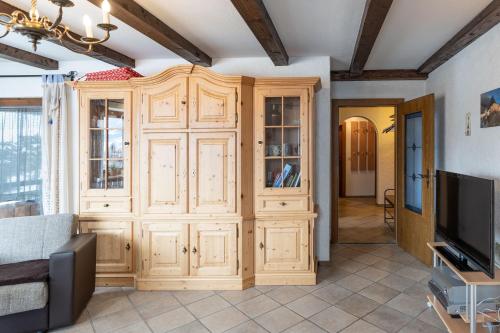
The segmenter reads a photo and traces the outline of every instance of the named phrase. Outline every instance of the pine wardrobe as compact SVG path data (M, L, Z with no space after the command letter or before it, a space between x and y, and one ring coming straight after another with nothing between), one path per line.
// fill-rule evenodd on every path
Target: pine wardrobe
M313 195L314 152L314 96L320 85L318 78L256 78L221 75L200 66L182 65L170 68L158 75L124 81L78 82L75 86L79 93L80 117L80 182L79 199L80 233L93 232L97 234L97 284L112 286L134 286L140 290L244 289L257 284L316 284L316 264L314 254L314 223L315 219Z

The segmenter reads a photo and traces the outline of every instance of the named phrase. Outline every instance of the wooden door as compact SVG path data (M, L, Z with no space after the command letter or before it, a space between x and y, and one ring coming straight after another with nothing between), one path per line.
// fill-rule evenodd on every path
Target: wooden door
M188 81L187 77L176 77L153 87L142 88L141 97L141 129L160 129L183 128L187 127L187 92Z
M292 220L288 221L278 220L257 220L256 225L257 229L255 238L256 244L256 272L262 272L285 271L305 271L309 269L309 264L310 260L309 253L309 220Z
M159 223L143 223L142 237L143 237L142 247L143 269L143 275L146 277L171 276L187 276L189 273L189 225L180 223L168 223L163 222Z
M106 222L80 221L80 233L97 233L96 264L96 271L99 273L107 273L132 272L132 255L133 251L132 232L132 222Z
M141 140L141 168L140 172L141 178L140 186L141 204L141 209L143 214L154 214L187 213L187 134L183 133L147 133L142 135Z
M427 246L427 242L434 240L434 95L428 95L402 104L398 107L397 126L397 232L399 245L405 250L427 264L431 265L431 252Z
M191 77L189 80L189 90L190 102L189 115L190 119L189 122L191 128L235 128L237 116L237 86L224 85L214 83L204 78L198 77Z
M236 213L236 147L235 142L236 138L236 134L232 132L215 132L213 133L190 133L189 159L190 181L189 185L190 207L190 213Z
M190 271L190 276L218 276L237 275L237 231L238 225L235 223L195 223L190 225L191 268Z

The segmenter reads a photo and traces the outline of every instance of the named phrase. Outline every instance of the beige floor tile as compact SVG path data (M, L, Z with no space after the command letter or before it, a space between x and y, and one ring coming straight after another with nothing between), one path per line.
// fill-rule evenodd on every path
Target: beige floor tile
M232 305L217 294L212 296L208 297L199 301L192 303L186 306L186 307L195 317L200 318L210 315L230 306Z
M419 281L429 276L429 272L419 269L407 266L396 272L396 274L397 274L404 277L418 282Z
M323 329L331 333L338 332L347 327L357 320L358 318L334 306L333 306L311 317L309 320L319 326Z
M253 287L258 290L262 293L266 293L278 287L279 286L273 285L260 285Z
M336 284L342 287L350 290L354 292L358 292L372 284L373 284L373 281L371 281L360 276L354 274L340 280L336 282Z
M324 301L319 298L309 294L292 302L287 304L286 306L293 311L298 314L305 318L307 318L331 306L330 304Z
M206 327L213 333L220 333L228 330L239 325L248 320L248 318L241 312L237 309L233 307L230 307L223 310L208 316L200 319L201 323Z
M92 302L86 307L92 319L93 318L97 318L111 314L119 311L128 310L133 308L132 304L126 296L122 295L122 296L112 298L97 302Z
M154 333L164 333L177 328L185 325L196 320L185 308L182 307L162 314L147 320L148 325L152 329Z
M435 327L417 319L411 322L400 330L399 333L444 333L447 331L445 330L439 329Z
M210 333L208 329L203 326L199 321L194 321L188 324L177 328L173 330L168 332L169 333Z
M422 321L426 323L439 329L445 329L445 327L441 320L436 313L432 308L428 308L428 309L421 313L417 318Z
M387 302L391 299L397 296L400 292L398 291L377 283L374 284L360 291L359 294L364 296L377 302L383 304Z
M90 321L88 320L81 323L71 326L55 330L52 330L48 332L55 333L94 333L94 330Z
M347 261L340 263L338 266L339 269L346 271L350 273L354 273L363 269L367 267L367 265L354 261Z
M263 294L249 300L243 302L236 305L237 308L250 318L254 318L260 315L270 311L276 308L280 307L280 304L268 296Z
M268 296L272 298L276 301L282 304L286 304L295 300L307 294L307 292L295 286L281 286L267 293Z
M178 300L178 301L184 305L186 305L197 301L206 298L215 294L215 292L213 291L176 291L172 293Z
M325 331L316 325L312 323L309 321L303 321L298 324L285 330L284 333L324 333L327 331Z
M391 273L372 267L368 267L358 272L355 274L369 280L376 282L388 276Z
M396 310L411 316L414 317L418 316L421 313L427 308L426 302L422 300L418 300L414 298L402 293L386 303L386 305Z
M303 320L303 318L297 314L287 308L283 306L257 317L255 320L257 323L267 330L272 333L282 332L284 330L297 324Z
M333 267L329 268L320 268L318 276L319 281L320 280L326 280L330 282L335 282L353 273L348 272L337 267L336 267Z
M427 285L423 285L419 283L417 283L412 286L406 289L405 289L404 293L412 297L426 301L426 297L430 292L430 291Z
M384 259L381 258L373 255L366 253L359 256L354 257L353 260L368 265L372 265Z
M144 321L140 321L131 325L117 329L118 330L113 331L113 333L151 333L151 331L147 325Z
M144 319L148 319L156 316L160 314L174 310L182 306L177 300L176 298L169 294L166 294L162 296L148 302L142 302L138 305L135 306L137 310Z
M296 286L299 288L309 293L313 292L313 291L324 287L330 284L331 282L327 280L320 280L319 277L316 285L310 285Z
M317 290L313 292L313 296L314 295L318 297L331 304L334 304L339 301L351 295L352 295L352 291L346 289L335 284L331 284L323 288Z
M89 300L89 305L93 303L94 302L98 303L109 299L117 297L126 296L122 288L118 287L96 287L96 289L90 301Z
M372 267L382 270L392 273L394 273L400 270L405 267L404 265L396 262L385 259L382 260L372 265Z
M171 298L171 292L167 291L141 291L129 290L126 294L130 301L136 306L146 303L154 302L170 296Z
M229 302L234 305L253 298L261 294L261 293L262 292L255 288L251 288L240 291L224 291L219 293L219 295L226 299Z
M416 282L412 280L406 278L395 274L392 274L379 281L378 282L378 283L390 288L403 292L406 289L414 285Z
M361 295L357 294L353 294L353 295L335 304L335 306L359 318L360 318L371 312L381 305L379 303Z
M93 325L96 333L106 333L111 332L116 330L133 324L137 322L142 320L136 310L131 310L127 310L121 311L111 314L107 316L97 318L92 320Z
M407 324L412 320L412 317L390 308L386 306L381 306L363 318L366 321L388 332L396 332Z
M363 320L359 320L354 323L341 332L344 333L384 333L386 332L377 327Z
M268 333L268 331L263 328L255 322L250 320L250 321L245 322L225 332L226 333Z

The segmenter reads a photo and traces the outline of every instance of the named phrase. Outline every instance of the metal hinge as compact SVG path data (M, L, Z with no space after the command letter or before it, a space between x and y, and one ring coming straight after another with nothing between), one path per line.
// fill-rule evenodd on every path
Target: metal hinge
M239 269L239 259L237 259L237 272Z
M144 260L142 260L141 263L142 270L144 270Z
M143 114L141 114L141 124L143 124Z
M309 88L307 91L308 101L309 103L311 99L310 98L310 93Z
M143 229L141 229L141 238L143 238Z
M237 124L239 120L239 116L237 112L235 114L236 122Z
M141 104L144 104L144 94L141 94Z
M310 190L310 181L308 178L308 190Z

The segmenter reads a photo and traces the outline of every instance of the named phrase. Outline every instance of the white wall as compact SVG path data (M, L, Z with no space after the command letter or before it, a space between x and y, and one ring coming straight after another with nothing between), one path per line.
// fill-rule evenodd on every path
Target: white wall
M332 99L360 99L383 98L402 98L409 100L425 95L425 81L415 80L417 81L360 81L338 82L331 82L331 87Z
M395 160L395 137L394 132L382 133L383 129L389 127L392 123L390 115L394 114L394 107L348 107L340 109L339 120L340 123L346 119L352 117L361 117L371 120L376 127L377 135L377 204L384 204L383 194L384 190L390 188L394 188L395 184L394 172Z
M275 67L268 57L213 59L212 70L224 74L255 76L317 76L321 78L322 88L316 96L316 146L329 147L330 139L330 58L326 56L321 57L291 58L289 66ZM320 154L316 154L316 171L315 176L317 180L315 188L315 200L319 207L317 223L317 235L316 250L319 260L329 260L330 230L330 160L329 149L324 149ZM0 97L34 97L41 96L40 78L19 78L15 79L0 79ZM66 73L73 70L82 75L88 72L110 69L114 67L98 61L88 60L90 61L72 61L60 62L60 69L52 72L59 73ZM151 75L162 71L168 67L186 62L180 59L149 59L147 60L137 60L135 70L144 75ZM0 75L16 74L45 74L51 72L32 68L27 66L8 62L0 62ZM73 98L71 123L73 136L70 143L73 151L73 161L77 161L78 154L77 107L76 100ZM73 179L73 197L76 202L78 185L78 176L75 172ZM77 164L73 168L77 170Z
M496 232L497 242L500 242L500 192L500 127L480 128L480 94L500 87L500 24L491 30L432 73L427 81L426 92L435 94L436 102L436 127L437 141L436 168L482 177L497 179L496 202ZM465 118L467 112L471 112L471 136L465 136ZM497 260L500 260L500 253L497 252Z

